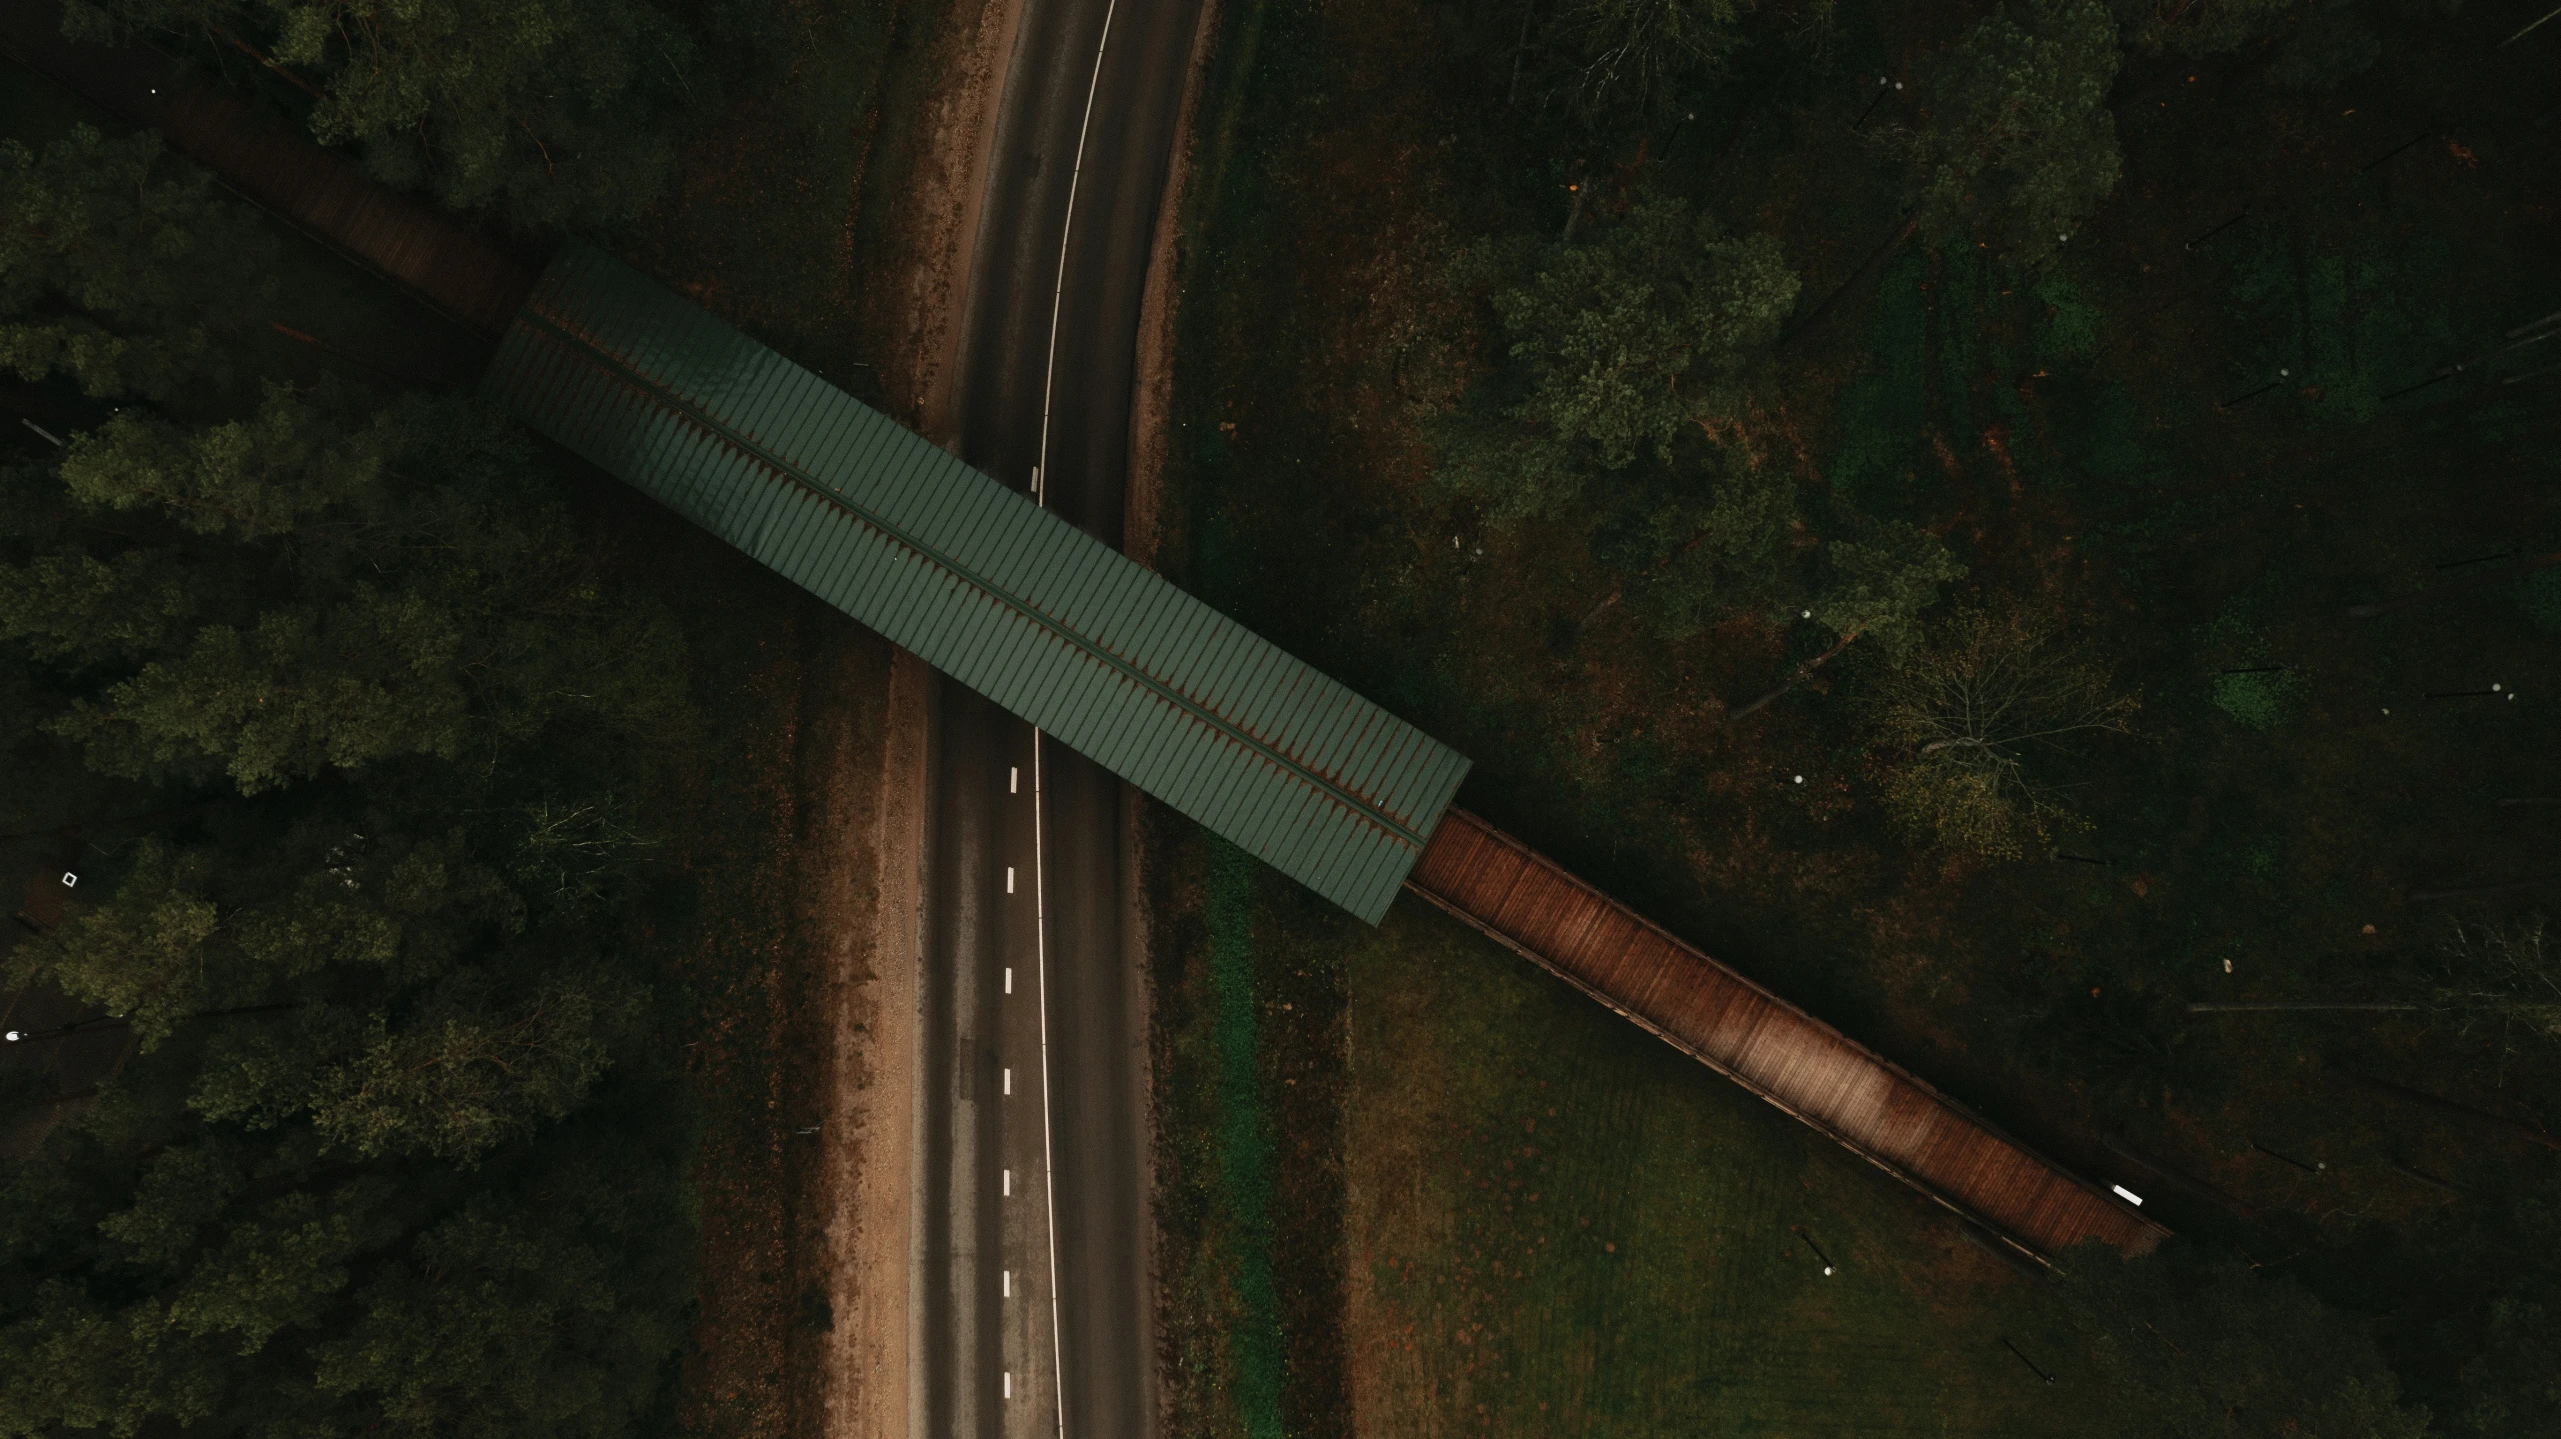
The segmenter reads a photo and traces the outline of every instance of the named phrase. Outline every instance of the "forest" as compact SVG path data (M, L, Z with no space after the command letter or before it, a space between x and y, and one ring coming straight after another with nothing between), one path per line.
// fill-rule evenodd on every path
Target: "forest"
M1863 1172L1840 1174L1610 1016L1407 913L1371 937L1184 831L1163 840L1159 1144L1182 1433L1338 1433L1444 1402L1494 1433L1854 1432L1888 1417L1957 1432L2516 1435L2555 1427L2561 984L2542 921L2561 787L2546 696L2561 693L2552 385L2561 100L2540 7L2451 0L1554 0L1237 3L1221 19L1185 231L1169 572L1204 596L1479 759L1464 802L2076 1167L2136 1184L2177 1237L2148 1259L2066 1255L2056 1278L2003 1271ZM7 980L60 1006L13 1046L119 1035L111 1076L0 1068L0 1432L611 1434L711 1427L680 1393L724 1281L700 1259L778 1123L763 1092L712 1091L693 1067L767 971L720 951L703 820L739 727L718 628L644 583L583 476L451 384L339 352L277 319L312 285L312 251L149 138L50 121L0 143L0 358L14 425L0 449L0 834L35 876ZM822 367L847 339L794 260L873 235L776 185L769 229L738 229L686 197L755 188L777 146L707 144L730 99L771 83L808 17L759 4L82 1L72 33L165 45L404 187L523 241L576 230L650 257L723 247L702 278ZM1534 1236L1485 1180L1516 1165L1664 1251L1611 1239L1488 1278L1475 1244ZM1818 1244L1895 1285L1806 1299ZM1937 1366L1963 1382L1914 1411L1886 1379ZM818 1330L826 1313L782 1295L751 1322ZM1753 1371L1711 1339L1825 1360ZM1738 1270L1677 1238L1769 1250ZM816 134L846 117L815 104L776 125Z
M1739 1125L1627 1038L1546 1014L1574 994L1437 921L1361 935L1193 853L1162 894L1183 1015L1167 1061L1227 1086L1161 1113L1194 1141L1165 1222L1197 1323L1201 1433L1390 1430L1461 1412L1490 1432L1861 1432L1862 1421L1968 1432L2531 1434L2550 1424L2554 1089L2561 978L2547 947L2561 567L2553 508L2557 107L2547 6L2427 0L1636 3L1536 0L1497 9L1409 0L1349 10L1262 4L1231 20L1187 233L1174 469L1186 498L1170 573L1477 759L1462 803L2084 1174L2126 1185L2176 1236L2152 1259L2061 1258L2062 1285L2025 1289L1882 1231L1826 1178L1772 1195L1700 1137ZM1823 1291L1790 1263L1825 1221L1868 1239L1879 1288ZM1562 1250L1488 1174L1651 1242Z
M469 344L234 196L150 134L107 133L15 70L0 158L0 355L12 432L0 449L0 829L28 899L4 960L19 1003L5 1088L6 1177L0 1190L0 1433L622 1435L671 1428L698 1303L704 1126L725 1114L688 1044L737 1005L696 961L705 837L680 832L722 743L699 711L698 641L580 508L583 479L469 392ZM787 36L772 13L658 5L274 6L219 3L69 6L72 35L155 42L249 89L375 174L532 242L568 229L623 237L676 192L679 149L713 125L723 85L763 82ZM114 1064L44 1063L107 1035Z

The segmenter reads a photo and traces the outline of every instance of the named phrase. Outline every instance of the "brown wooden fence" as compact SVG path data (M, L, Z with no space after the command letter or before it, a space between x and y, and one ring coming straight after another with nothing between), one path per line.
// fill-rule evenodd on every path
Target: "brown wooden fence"
M2092 1237L2132 1253L2148 1249L2168 1232L2101 1189L2057 1166L1921 1081L1663 930L1475 816L1453 808L1445 816L1407 883L1417 893L2039 1261Z
M142 46L102 47L63 40L56 0L0 0L0 52L64 85L129 124L158 128L172 148L204 165L235 190L306 233L412 290L445 315L493 339L504 332L528 292L539 269L456 219L377 183L352 161L263 112L254 103Z

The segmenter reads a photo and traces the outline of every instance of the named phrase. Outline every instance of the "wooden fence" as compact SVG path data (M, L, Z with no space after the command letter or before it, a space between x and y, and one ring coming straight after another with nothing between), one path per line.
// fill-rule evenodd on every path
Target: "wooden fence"
M2041 1263L2091 1237L2133 1254L2149 1248L2168 1232L2098 1187L2057 1166L1921 1081L1656 926L1475 816L1450 809L1408 880L1407 887Z

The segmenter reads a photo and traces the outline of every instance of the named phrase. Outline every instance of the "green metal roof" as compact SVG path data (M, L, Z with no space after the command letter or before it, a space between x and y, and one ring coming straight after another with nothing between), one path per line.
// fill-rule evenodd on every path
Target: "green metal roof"
M1459 785L1469 761L1106 546L593 247L572 241L554 261L504 339L483 387L522 421L656 499L1139 787L1373 924L1379 922Z

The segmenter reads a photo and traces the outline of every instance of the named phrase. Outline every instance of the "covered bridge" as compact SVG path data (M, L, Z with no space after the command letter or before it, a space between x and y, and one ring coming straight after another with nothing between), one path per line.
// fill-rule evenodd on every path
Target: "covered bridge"
M1404 885L2026 1253L2046 1258L2088 1238L2141 1251L2164 1230L1911 1075L1627 909L1482 821L1449 808L1468 761L1112 550L596 249L572 241L544 272L444 215L377 187L352 165L142 47L103 50L64 43L50 0L0 0L0 49L136 124L155 126L239 191L500 344L483 389L521 419L1322 895L1375 924Z
M632 485L1162 801L1373 924L1382 919L1469 767L1465 759L1141 566L590 245L571 241L553 261L506 333L482 388L531 427Z

